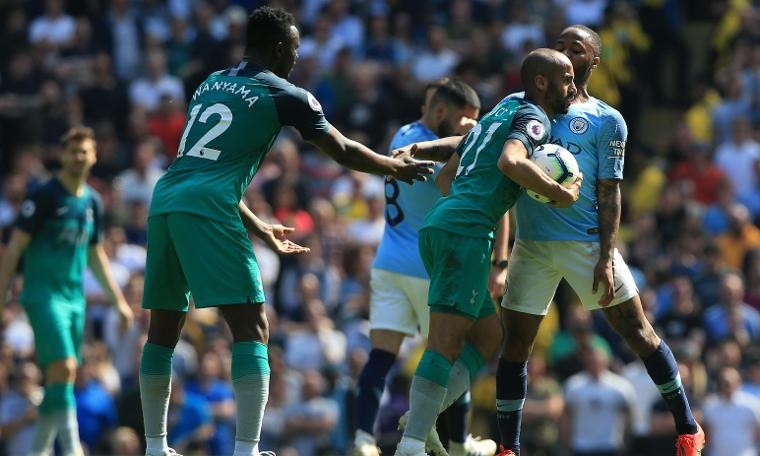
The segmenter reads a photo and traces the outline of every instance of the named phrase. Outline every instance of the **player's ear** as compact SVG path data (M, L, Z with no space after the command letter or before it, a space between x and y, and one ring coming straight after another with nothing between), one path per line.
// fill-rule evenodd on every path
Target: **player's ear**
M281 41L278 41L273 48L273 54L272 54L274 58L278 59L284 54L285 48L285 43Z
M592 63L592 69L596 69L600 63L600 58L601 57L597 56L593 58Z
M542 92L546 91L548 84L548 79L543 75L540 74L535 76L534 80L534 84L537 89Z

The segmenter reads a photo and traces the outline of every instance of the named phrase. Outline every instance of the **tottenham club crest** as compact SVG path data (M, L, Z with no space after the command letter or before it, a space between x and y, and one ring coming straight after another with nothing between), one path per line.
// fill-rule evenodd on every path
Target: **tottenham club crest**
M575 117L570 121L569 126L571 131L576 134L582 134L586 132L588 128L588 121L581 117Z

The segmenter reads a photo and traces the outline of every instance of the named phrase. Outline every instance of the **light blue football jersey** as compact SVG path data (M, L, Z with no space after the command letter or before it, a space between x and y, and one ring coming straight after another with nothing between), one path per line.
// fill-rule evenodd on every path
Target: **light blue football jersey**
M575 204L567 208L554 208L525 196L520 198L515 205L517 225L516 237L520 239L541 241L564 240L599 242L598 212L596 191L598 179L623 179L624 154L627 137L627 126L621 114L615 109L592 96L588 101L571 105L567 114L554 116L551 120L551 138L548 142L560 145L574 154L584 178L579 198ZM523 96L520 92L511 96Z
M373 267L401 274L425 279L429 278L420 257L418 243L418 232L429 210L441 196L433 175L423 182L415 182L414 186L394 179L386 179L385 188L386 206L385 211L386 223L383 237L379 245ZM422 123L418 121L402 126L392 139L390 146L390 151L413 143L437 139L437 135ZM436 175L443 165L437 164L435 169Z

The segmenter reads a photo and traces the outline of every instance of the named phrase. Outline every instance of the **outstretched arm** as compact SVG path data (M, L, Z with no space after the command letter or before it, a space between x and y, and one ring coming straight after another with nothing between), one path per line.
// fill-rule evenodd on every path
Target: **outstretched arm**
M378 154L358 142L349 139L331 125L326 133L309 141L342 165L355 170L380 175L386 175L411 184L416 180L425 180L427 175L433 174L433 162L413 160L409 153L396 156L387 156Z
M602 294L599 300L600 306L606 306L611 302L614 296L614 267L613 263L614 251L621 213L621 195L618 180L607 179L598 181L597 190L598 214L599 224L600 246L601 251L599 259L594 270L593 292L596 292L601 284Z
M417 158L427 160L431 160L439 162L447 162L451 158L464 137L465 136L452 136L433 140L414 143L395 150L390 155L394 157L404 154L408 154Z
M294 228L285 226L278 224L270 224L265 222L259 218L240 200L239 207L240 217L246 229L250 231L257 237L266 242L271 249L277 253L287 255L304 253L308 253L310 249L299 245L287 239L287 234L293 232Z

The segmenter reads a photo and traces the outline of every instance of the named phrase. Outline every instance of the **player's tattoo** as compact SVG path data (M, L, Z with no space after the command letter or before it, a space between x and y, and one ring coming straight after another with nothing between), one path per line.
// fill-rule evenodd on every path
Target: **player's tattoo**
M621 214L621 195L618 181L614 180L599 180L597 187L598 214L601 252L603 257L611 259L613 252Z

